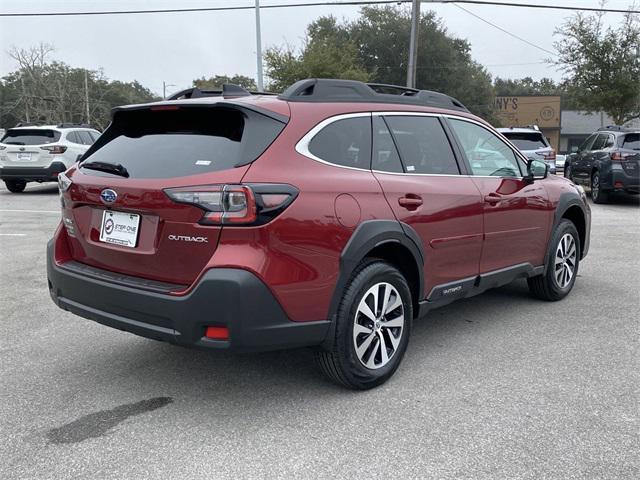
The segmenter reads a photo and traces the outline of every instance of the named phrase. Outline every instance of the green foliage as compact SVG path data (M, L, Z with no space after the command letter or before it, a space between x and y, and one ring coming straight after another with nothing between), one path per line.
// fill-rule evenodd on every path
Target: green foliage
M265 55L267 73L272 80L270 88L280 91L296 81L308 77L343 78L401 85L406 83L407 64L410 32L410 15L407 10L395 7L363 7L360 18L355 21L338 23L334 16L322 17L308 26L306 45L299 54L288 48L270 48ZM493 89L489 73L480 65L471 59L469 42L450 36L433 12L425 12L421 17L418 57L417 88L443 92L457 98L468 106L473 112L491 120L493 109Z
M234 84L249 90L257 90L255 79L245 76L237 74L231 77L224 75L217 75L208 78L202 77L193 81L193 86L203 90L217 90L222 89L223 84Z
M61 122L90 123L100 129L106 128L110 120L110 112L113 107L126 104L148 102L156 99L153 93L136 81L132 82L109 81L102 72L72 67L60 61L48 61L48 56L54 50L47 44L24 50L13 50L9 52L18 64L19 68L0 79L0 126L6 128L25 121L49 124L56 124ZM89 102L89 119L86 113L85 73L87 78Z
M350 40L343 26L338 25L334 16L321 18L309 25L304 49L298 55L291 47L271 47L265 52L264 59L267 66L266 72L271 81L268 86L269 90L280 92L297 81L306 78L339 78L365 81L369 80L369 74L360 65L358 59L358 50L356 44Z
M577 13L555 32L563 38L554 44L558 52L558 59L553 62L565 72L566 82L575 89L577 103L583 109L589 111L606 111L619 126L635 118L640 118L640 21L638 16L630 13L625 14L624 20L615 28L605 28L603 20L604 13L589 15Z

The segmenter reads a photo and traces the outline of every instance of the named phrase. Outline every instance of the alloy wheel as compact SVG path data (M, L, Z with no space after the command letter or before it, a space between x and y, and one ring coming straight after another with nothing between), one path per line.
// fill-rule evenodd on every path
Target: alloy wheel
M554 277L558 286L564 289L570 284L575 274L577 254L576 242L572 234L566 233L561 239L556 250L555 263L555 273Z
M402 298L394 286L385 282L376 284L367 290L359 304L355 316L353 327L353 340L356 353L359 360L367 369L378 369L388 364L397 351L403 335L405 322Z
M593 175L592 179L591 188L592 198L595 202L596 201L599 195L599 176L597 173Z

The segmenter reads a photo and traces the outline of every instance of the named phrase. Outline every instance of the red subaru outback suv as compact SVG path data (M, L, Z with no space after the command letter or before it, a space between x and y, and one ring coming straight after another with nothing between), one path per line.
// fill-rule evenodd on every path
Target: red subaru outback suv
M561 177L549 176L546 164L527 160L506 139L453 98L433 92L341 80L311 79L296 83L279 96L255 95L230 85L217 93L188 90L167 101L116 108L111 125L77 164L60 176L62 222L48 246L48 284L53 301L61 308L94 321L149 338L195 347L246 351L315 346L320 367L329 378L350 388L367 389L383 383L395 372L407 348L412 322L433 308L527 277L532 294L546 300L560 300L570 292L589 245L590 213L582 188Z

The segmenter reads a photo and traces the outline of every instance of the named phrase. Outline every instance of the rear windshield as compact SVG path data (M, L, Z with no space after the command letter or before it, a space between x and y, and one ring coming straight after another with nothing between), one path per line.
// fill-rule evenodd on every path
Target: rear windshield
M640 133L634 133L630 134L626 134L623 141L622 148L627 149L636 150L640 150Z
M111 126L99 139L94 148L84 157L83 162L96 161L123 165L132 178L170 178L224 170L251 163L267 148L284 128L284 124L274 119L253 111L222 107L176 107L176 109L153 111L148 109L118 112ZM109 175L90 169L90 175Z
M12 145L40 145L54 143L59 140L61 135L59 131L40 129L17 129L15 130L8 130L0 141L2 143Z
M533 132L502 132L504 136L508 139L520 150L535 150L548 147L541 133Z

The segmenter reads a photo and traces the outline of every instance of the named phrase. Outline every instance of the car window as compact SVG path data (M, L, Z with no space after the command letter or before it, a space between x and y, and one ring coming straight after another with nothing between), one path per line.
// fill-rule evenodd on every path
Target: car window
M82 144L82 142L80 138L76 133L77 132L67 132L66 136L66 140L69 142L77 144Z
M606 137L606 139L603 148L605 148L605 149L614 147L615 143L615 139L614 135L610 134L609 133Z
M622 144L622 148L639 151L640 149L640 133L625 134Z
M579 146L578 151L590 151L595 140L597 136L596 134L593 134L590 136Z
M457 136L470 165L473 175L484 176L518 177L521 173L517 155L504 141L487 129L471 122L454 119L450 119L452 127Z
M438 118L422 116L386 116L385 120L389 127L399 151L406 173L427 174L460 174L459 169L450 144Z
M608 134L599 134L596 139L591 149L593 151L595 151L603 149L605 144L606 144L608 138Z
M94 141L87 131L77 131L76 133L80 138L81 142L85 145L91 145L95 142Z
M57 131L44 129L9 129L5 134L0 141L2 143L12 145L42 145L57 142L60 138L61 134Z
M365 169L370 169L371 157L371 116L349 118L338 120L329 124L313 137L309 144L309 152L321 160L337 165Z
M95 131L88 131L88 132L91 137L94 143L98 138L99 138L100 134L99 132Z
M380 116L375 116L372 121L373 129L373 146L372 169L377 171L401 173L404 172L401 161L392 137L388 128L384 120Z
M549 147L547 143L540 132L500 132L520 150L535 150Z

